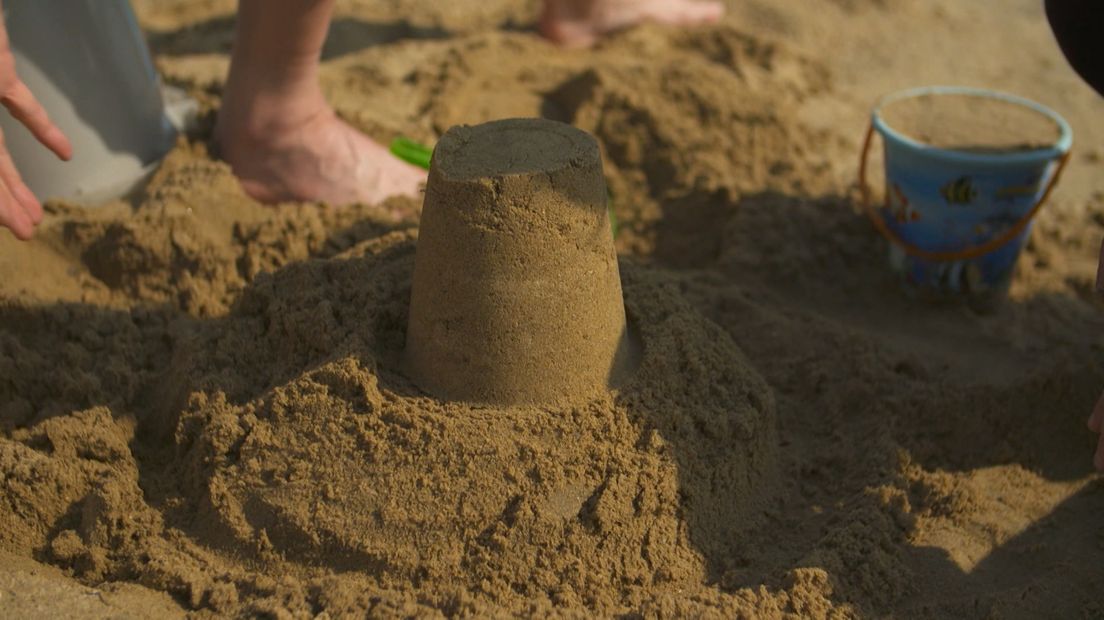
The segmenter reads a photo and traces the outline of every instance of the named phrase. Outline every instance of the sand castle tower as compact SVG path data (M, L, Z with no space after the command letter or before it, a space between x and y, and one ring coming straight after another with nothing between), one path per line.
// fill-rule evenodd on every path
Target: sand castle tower
M538 119L512 119L450 129L440 140L433 155L418 240L406 346L407 369L419 385L439 398L500 405L557 404L584 399L612 386L630 372L632 354L607 208L607 194L598 144L589 134L562 123Z

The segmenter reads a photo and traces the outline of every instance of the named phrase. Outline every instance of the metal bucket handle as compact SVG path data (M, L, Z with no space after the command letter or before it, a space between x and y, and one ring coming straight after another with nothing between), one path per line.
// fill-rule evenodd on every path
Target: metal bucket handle
M1027 227L1050 196L1070 158L1070 151L1065 151L1058 160L1057 167L1044 192L1033 208L1011 227L996 237L984 243L958 250L944 251L932 251L921 248L903 239L887 225L874 207L870 188L866 182L868 157L875 130L872 121L867 130L862 151L858 177L860 195L860 205L878 232L885 238L911 256L926 260L939 262L969 260L983 256L999 249L1018 237Z

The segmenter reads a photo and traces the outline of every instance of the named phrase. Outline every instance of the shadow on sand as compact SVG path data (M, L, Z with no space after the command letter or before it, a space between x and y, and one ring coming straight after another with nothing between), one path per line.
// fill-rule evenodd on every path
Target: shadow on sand
M988 318L955 305L919 305L903 295L887 272L877 240L840 198L809 199L766 194L707 208L696 229L687 220L660 232L659 263L667 259L665 248L686 248L685 234L705 236L704 250L670 273L683 295L736 341L774 389L778 410L779 485L772 486L768 507L746 519L740 545L718 543L713 533L693 529L727 518L707 497L687 518L691 539L708 562L711 581L728 590L749 586L785 587L794 568L824 567L838 586L840 600L874 615L1000 617L1075 616L1093 608L1103 585L1097 568L1104 565L1100 517L1104 512L1104 485L1090 480L1091 437L1083 427L1085 416L1099 392L1097 363L1090 345L1046 346L1104 326L1097 308L1077 296L1047 293L1012 302ZM222 319L200 320L169 306L116 309L76 303L38 306L0 303L0 429L7 433L77 410L104 404L117 416L136 416L140 425L136 448L143 490L153 506L174 493L168 437L173 431L161 382L182 339ZM974 476L998 466L1012 466L1030 481L1005 488L976 485L1013 507L1028 501L1017 496L1050 482L1065 482L1070 493L1052 511L1005 539L997 526L990 538L991 549L966 568L941 547L916 543L918 517L939 524L941 502L954 501L957 491L930 482L940 471ZM958 531L982 528L986 514L955 509L944 517ZM695 461L699 446L675 442L676 461ZM335 252L367 233L353 231L336 234ZM396 335L387 347L401 346Z
M975 313L959 300L927 304L910 297L888 270L883 243L845 197L795 197L763 192L726 205L722 197L697 202L693 218L677 204L666 205L655 235L658 260L677 269L687 296L732 336L774 388L779 405L782 489L763 527L750 530L743 565L716 561L714 577L724 586L784 585L787 572L798 565L823 567L850 592L866 593L855 602L869 613L916 617L1076 617L1097 609L1104 576L1094 568L1104 564L1100 515L1104 507L1104 487L1092 477L1090 459L1096 438L1085 429L1085 420L1100 392L1101 362L1088 334L1104 333L1103 307L1071 279L1069 290L1019 295L985 316ZM919 541L936 539L972 561L953 561L947 551ZM958 538L940 539L939 528L957 532ZM1020 261L1034 261L1031 245ZM772 539L770 533L782 530L791 534ZM999 466L1008 472L985 476Z

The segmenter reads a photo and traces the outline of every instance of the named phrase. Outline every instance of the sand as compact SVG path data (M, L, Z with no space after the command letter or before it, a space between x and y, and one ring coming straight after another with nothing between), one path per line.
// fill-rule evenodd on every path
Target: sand
M944 149L982 153L994 153L1036 150L1055 146L1061 134L1058 124L1047 116L1024 105L997 98L956 94L928 94L890 102L880 109L879 114L889 127L920 143Z
M643 354L633 379L615 390L564 406L490 406L442 402L420 391L401 368L418 231L415 220L396 224L365 206L258 205L243 195L226 167L208 155L210 117L174 150L140 197L89 211L55 202L33 244L0 238L0 550L16 564L0 583L1 615L54 614L316 617L477 615L983 618L1098 617L1104 614L1103 484L1089 469L1093 438L1083 423L1102 386L1104 310L1092 291L1104 213L1098 170L1104 157L1104 104L1064 65L1033 0L995 8L949 0L741 1L721 25L686 33L652 26L623 33L591 52L559 52L522 29L536 17L534 3L363 2L342 2L322 77L341 116L382 140L400 134L435 141L452 125L537 115L572 123L596 136L621 230L616 242L627 317L639 331ZM952 81L1015 92L1051 105L1072 122L1078 147L1062 185L1042 214L1003 307L985 316L957 303L919 304L898 290L878 237L852 206L858 143L873 103L902 87ZM232 1L136 2L163 74L214 109L227 59Z
M505 119L472 126L455 126L445 133L435 147L421 215L405 350L406 368L420 386L441 399L509 405L525 404L554 405L588 400L627 380L639 360L634 337L629 333L607 205L608 199L598 144L592 136L567 124L545 119Z

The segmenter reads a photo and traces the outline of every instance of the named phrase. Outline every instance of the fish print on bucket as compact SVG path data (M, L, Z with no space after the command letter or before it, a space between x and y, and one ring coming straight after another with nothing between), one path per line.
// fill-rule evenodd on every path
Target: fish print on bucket
M940 193L948 204L961 204L965 205L972 204L976 199L978 195L977 189L974 186L970 177L962 176L944 185L940 189Z

